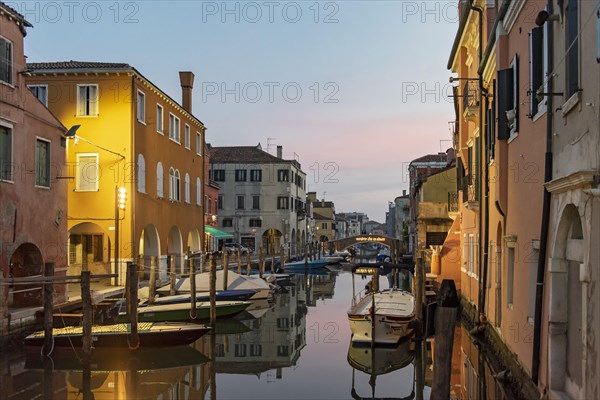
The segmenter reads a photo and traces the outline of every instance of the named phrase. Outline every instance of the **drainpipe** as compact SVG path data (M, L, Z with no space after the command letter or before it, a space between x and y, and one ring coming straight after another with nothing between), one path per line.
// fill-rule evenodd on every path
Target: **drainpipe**
M540 354L541 340L541 329L543 302L543 295L546 260L551 195L544 186L541 232L540 237L540 246L537 275L535 304L534 325L533 351L532 362L532 380L537 386L539 379ZM553 98L551 94L547 96L547 123L544 182L550 182L552 179L552 136ZM548 71L553 71L553 25L549 21L547 30L548 34L547 42L549 43L547 57ZM548 78L548 94L553 92L553 83L550 75ZM549 0L547 5L549 14L553 15L553 1Z

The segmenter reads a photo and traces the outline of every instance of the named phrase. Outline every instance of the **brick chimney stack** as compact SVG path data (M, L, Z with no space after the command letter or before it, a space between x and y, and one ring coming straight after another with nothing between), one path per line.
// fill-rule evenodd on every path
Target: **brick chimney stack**
M194 77L195 77L193 73L189 71L179 71L180 80L182 91L182 106L184 110L191 114L192 114L192 93L194 81Z
M283 158L282 151L282 147L283 146L279 145L277 147L277 158L283 159L281 158Z

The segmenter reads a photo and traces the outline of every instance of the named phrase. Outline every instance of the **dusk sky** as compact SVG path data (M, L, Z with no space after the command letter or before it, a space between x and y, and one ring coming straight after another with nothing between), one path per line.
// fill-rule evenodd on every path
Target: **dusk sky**
M177 101L181 98L178 71L189 70L195 72L194 113L208 128L206 140L214 146L257 145L274 154L276 145L283 146L284 158L298 158L307 174L307 189L335 203L337 212L360 211L383 223L389 202L408 188L407 167L411 160L422 155L443 151L451 145L448 122L454 120L446 65L458 23L456 1L386 1L286 2L112 1L92 2L5 2L24 15L35 26L29 30L25 43L28 62L77 60L128 63Z

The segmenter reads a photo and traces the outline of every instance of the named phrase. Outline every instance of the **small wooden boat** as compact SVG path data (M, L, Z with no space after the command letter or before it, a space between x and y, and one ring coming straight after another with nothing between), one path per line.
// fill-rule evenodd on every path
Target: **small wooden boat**
M398 343L400 339L411 333L413 329L411 322L415 319L415 297L410 293L397 288L365 294L358 302L354 302L348 313L349 322L352 333L352 342L361 343L392 344Z
M216 301L246 301L256 294L256 290L229 290L225 291L216 291ZM191 293L178 295L157 297L151 305L184 303L191 304ZM208 292L204 292L196 294L196 302L206 302L210 301L210 296ZM143 303L149 305L151 304Z
M185 321L210 319L210 302L198 302L196 305L196 311L195 316L191 311L191 303L180 303L166 304L150 305L138 308L138 321L147 322L176 321ZM220 301L216 303L216 314L217 318L232 316L246 309L252 302L243 301ZM117 317L117 322L123 322L128 320L126 313L122 312Z
M187 323L157 322L153 323L138 323L138 331L140 343L140 348L185 345L192 343L212 329L203 325ZM92 325L92 342L94 348L123 348L127 350L131 324L121 323L110 325ZM83 327L53 328L54 349L65 348L69 349L82 347ZM27 336L23 341L26 351L35 351L39 352L44 343L44 332L40 331Z
M308 269L308 270L321 268L327 265L328 261L325 259L318 259L314 260L305 262L304 260L292 262L285 263L283 269L286 272L290 271L294 271Z

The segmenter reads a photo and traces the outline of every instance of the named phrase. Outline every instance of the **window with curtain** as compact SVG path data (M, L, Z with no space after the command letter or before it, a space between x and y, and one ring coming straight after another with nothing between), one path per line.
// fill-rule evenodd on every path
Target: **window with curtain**
M92 85L78 85L77 88L78 93L77 100L77 116L98 116L98 87L97 83Z

